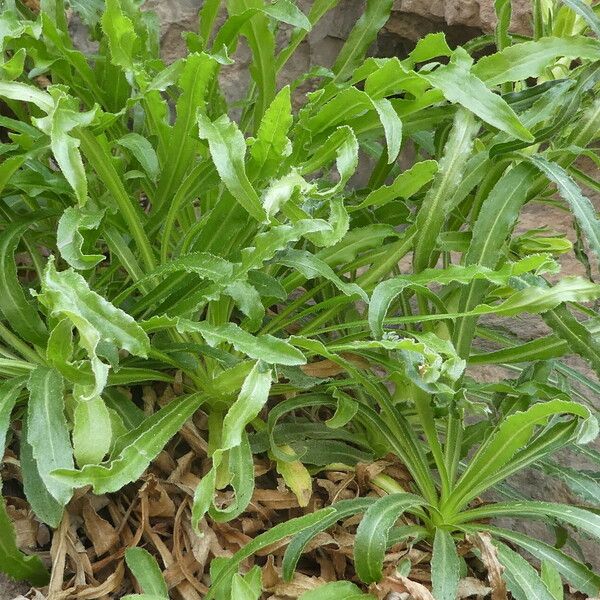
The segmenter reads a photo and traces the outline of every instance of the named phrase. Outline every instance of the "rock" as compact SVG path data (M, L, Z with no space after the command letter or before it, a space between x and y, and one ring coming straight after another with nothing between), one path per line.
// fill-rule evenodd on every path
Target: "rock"
M444 22L448 25L474 28L488 32L494 29L496 22L496 18L493 0L396 0L393 8L396 16L404 14L416 15L432 22ZM530 30L531 0L513 0L512 5L513 13L512 30L518 33L526 33Z

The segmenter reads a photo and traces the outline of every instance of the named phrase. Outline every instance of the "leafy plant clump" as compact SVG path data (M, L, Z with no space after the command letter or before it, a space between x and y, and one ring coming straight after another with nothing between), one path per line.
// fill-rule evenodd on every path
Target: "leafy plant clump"
M598 464L596 409L600 355L597 270L600 256L600 221L579 185L600 189L581 162L600 164L594 148L600 132L600 22L597 10L583 0L535 0L532 38L510 35L511 2L497 0L497 32L452 50L442 34L427 35L406 58L365 58L392 8L393 0L369 0L332 68L318 67L282 87L281 73L311 29L340 0L314 0L307 15L292 0L204 0L197 32L186 33L187 56L166 66L160 58L158 20L135 0L44 2L5 1L2 21L0 226L0 447L7 450L3 473L6 502L0 503L0 570L52 591L85 589L88 598L134 589L123 580L123 554L144 598L259 598L268 585L246 559L271 552L282 582L299 577L302 553L314 550L316 539L342 522L352 539L353 558L337 582L320 579L303 599L382 597L390 591L408 591L416 598L455 599L463 582L486 578L495 598L561 599L565 584L589 597L600 595L600 581L578 548L576 535L600 539ZM198 541L241 525L268 478L284 483L296 499L283 516L274 513L223 557L207 547L202 564ZM573 505L533 500L508 484L509 477L529 467L571 487ZM39 555L20 543L12 522L23 505L53 531L51 577ZM249 47L251 80L242 100L227 101L220 84L221 74L232 67L239 43ZM370 486L324 503L311 500L320 476L363 478L366 469ZM564 211L565 232L517 228L523 208L536 205ZM557 536L554 544L493 524L496 517L543 521ZM178 580L168 560L184 530L195 557ZM85 55L73 44L65 7L86 24L95 50ZM173 539L166 545L149 524L150 516L177 515ZM550 456L561 449L589 462L590 471L571 470ZM115 535L127 552L101 542L110 517L125 515ZM515 332L537 321L545 324L548 333L523 342ZM142 501L137 534L125 524L135 511L122 506L138 494ZM570 252L581 262L581 274L561 273L560 256ZM419 583L414 575L417 555L429 565L431 585ZM65 550L82 526L94 546ZM63 583L66 557L87 556ZM499 365L493 382L481 383L481 367ZM521 549L542 563L541 574L521 556ZM407 548L406 559L390 558L389 548ZM148 510L150 488L162 512ZM165 571L143 544L155 545ZM182 499L170 508L166 488ZM583 359L576 367L565 359L574 353Z

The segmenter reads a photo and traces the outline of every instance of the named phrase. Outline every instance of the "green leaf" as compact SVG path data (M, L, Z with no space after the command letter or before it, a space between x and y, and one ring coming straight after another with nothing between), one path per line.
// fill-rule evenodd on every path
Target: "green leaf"
M213 58L203 53L192 53L186 59L178 81L178 86L181 91L176 106L176 121L166 140L165 158L155 199L158 209L154 216L162 214L168 210L168 206L185 177L186 173L192 168L194 156L198 149L197 130L197 113L205 111L206 97L209 86L215 75L217 64Z
M151 180L157 180L160 172L158 157L151 143L144 137L136 133L132 132L123 136L117 140L117 144L129 150L131 154L140 164Z
M272 377L272 371L262 361L258 361L247 375L237 398L224 417L219 446L212 455L213 465L211 470L201 481L195 493L192 511L192 523L195 528L213 503L213 499L217 477L217 470L221 464L226 452L242 446L239 450L247 455L251 474L251 485L245 482L246 493L243 504L238 496L236 503L225 510L216 510L220 516L219 520L229 520L236 517L245 508L251 497L253 486L252 475L253 471L252 460L245 432L246 426L256 418L268 400ZM238 471L230 461L230 469L234 474ZM240 486L233 485L237 492Z
M250 149L252 159L249 166L249 171L253 180L274 176L279 170L281 163L291 152L291 144L287 134L293 122L290 86L285 86L280 91L264 114L255 139Z
M13 329L25 340L37 345L43 346L47 339L48 334L45 326L32 302L25 294L19 282L14 258L14 254L20 239L30 224L14 224L6 227L0 234L0 282L3 292L0 296L0 310Z
M268 335L253 336L233 323L228 323L221 325L212 325L206 322L197 323L180 318L177 323L177 330L183 333L188 332L199 332L210 346L217 346L222 343L231 343L236 350L255 360L262 360L270 364L293 365L305 364L306 360L303 354L284 340Z
M553 600L553 596L543 582L534 568L521 556L502 543L496 542L500 562L505 568L503 576L507 583L509 589L515 600L530 600L533 598L541 600Z
M302 29L308 31L312 29L311 23L304 13L290 0L276 0L271 4L267 4L263 9L266 14L277 20Z
M64 176L75 192L79 205L85 204L87 200L87 177L79 150L80 140L69 134L76 128L90 126L96 115L96 107L87 112L79 112L77 101L66 94L61 88L51 87L50 92L54 104L46 117L33 118L32 122L42 131L50 137L50 145L55 158Z
M63 506L71 499L73 492L73 485L58 480L51 475L54 470L62 468L67 469L73 468L73 458L67 423L64 411L64 385L62 377L55 369L39 366L31 373L27 386L30 393L27 414L27 442L31 446L33 456L40 476L49 493Z
M334 271L329 265L314 255L306 251L291 249L288 250L278 255L275 260L276 262L297 270L303 274L307 279L313 279L317 277L322 277L329 281L340 291L348 296L358 296L367 303L368 301L368 295L356 284L343 281Z
M556 184L561 197L567 202L581 229L584 233L592 251L596 254L597 258L600 259L600 221L596 215L596 211L590 200L583 195L579 187L562 167L555 163L551 162L540 156L532 156L530 159L532 163L540 169L552 182Z
M383 186L370 192L364 200L354 208L357 210L370 206L378 207L397 200L400 198L407 199L411 197L418 192L428 183L434 178L438 168L438 163L433 160L428 160L417 163L399 175L397 177L392 184Z
M600 575L594 573L585 565L552 546L529 536L518 532L489 526L485 526L494 536L502 538L519 546L542 562L542 576L544 571L543 564L550 565L561 574L574 588L591 597L596 596L600 590Z
M594 11L594 9L582 0L560 0L561 2L583 18L597 37L600 37L600 20Z
M205 396L200 393L176 398L128 432L125 436L117 440L117 450L105 465L86 465L80 470L60 469L53 472L53 477L67 485L80 487L91 484L95 494L103 494L117 491L127 484L138 479L153 460L175 434L195 412L205 400Z
M251 556L260 550L316 524L330 516L335 510L330 508L326 508L310 514L288 520L273 527L259 535L237 552L234 555L214 579L211 587L206 595L205 600L211 600L215 598L224 584L228 582L240 565L247 557Z
M318 534L324 531L339 521L365 511L369 507L377 500L376 498L364 497L338 501L333 504L331 513L325 518L311 526L305 528L297 533L290 542L285 552L282 565L283 576L285 581L291 581L298 562L302 553L310 541Z
M259 222L267 221L267 216L258 196L247 177L244 163L246 152L246 142L243 135L234 122L229 119L227 115L223 115L214 122L201 113L197 113L197 118L200 138L208 141L212 158L216 168L223 182L232 195L249 214Z
M542 38L536 41L529 41L509 46L501 52L481 58L471 71L488 86L494 86L507 82L520 81L530 78L540 77L548 66L561 57L577 60L587 60L596 61L600 59L600 44L597 40L581 36L571 36L567 37L550 37Z
M45 586L49 580L49 575L38 556L28 556L20 551L17 546L15 530L6 510L4 499L0 495L0 571L17 580L26 580L37 586ZM7 432L10 424L10 417L24 382L16 380L0 383L0 453L4 453Z
M75 206L66 208L59 221L56 235L57 237L57 247L63 258L71 267L81 270L87 270L92 268L105 259L105 256L101 254L84 254L82 250L85 241L79 230L94 230L98 228L104 215L104 211L90 211L82 209L81 207Z
M553 564L547 561L542 561L541 570L541 578L555 600L564 600L564 592L562 579L559 572Z
M367 51L381 29L389 18L394 0L367 0L366 8L350 33L335 62L333 70L336 75L335 81L345 81L350 77L355 68L360 65Z
M463 511L456 520L457 523L464 523L489 518L509 517L539 519L551 522L555 519L573 526L600 540L600 516L591 511L564 504L535 501L519 501L506 503L497 503L487 506Z
M168 589L157 562L155 558L145 549L138 547L128 548L125 552L125 559L128 566L144 593L149 595L167 599L168 597Z
M43 587L49 582L49 574L38 556L29 556L21 552L16 545L16 536L13 525L7 513L3 498L0 497L0 571L17 580L25 580L36 586Z
M450 533L440 528L436 528L431 563L431 570L433 594L436 600L453 600L457 597L459 578L460 580L460 560L457 552L455 543Z
M27 427L26 420L23 424L23 430L20 445L20 455L21 469L23 480L23 485L25 496L33 512L40 521L49 525L54 528L58 528L61 522L63 516L64 510L63 504L57 501L49 492L39 473L38 467L36 461L33 456L33 449L27 441Z
M584 423L590 419L594 419L586 408L576 403L559 400L554 400L547 402L533 405L527 411L514 413L502 421L496 429L479 448L471 460L469 465L456 485L453 495L453 504L463 504L478 494L486 484L486 478L492 477L510 461L517 452L528 443L538 425L543 425L552 417L564 414L572 415L582 419Z
M134 67L134 50L138 40L133 23L122 10L120 0L105 0L106 7L101 19L101 25L109 44L111 57L111 62L115 65L120 67L126 71L133 71Z
M490 91L471 69L472 60L465 50L459 47L455 52L449 64L423 76L434 86L441 90L448 101L460 104L491 125L519 139L529 142L533 141L534 137L521 122L510 106L500 97Z
M96 396L89 400L75 397L76 403L73 418L73 452L78 466L82 467L88 464L96 464L101 462L111 447L112 435L112 428L110 414L102 398Z
M382 570L387 544L387 538L392 527L404 512L424 504L424 499L411 494L404 493L385 495L368 508L358 527L355 539L354 552L354 559L357 575L364 583L373 583L379 581L383 576Z
M447 216L448 203L462 178L464 169L471 151L474 137L479 127L472 115L466 111L457 111L452 130L445 148L434 183L427 194L417 216L416 225L419 232L414 250L413 265L416 272L421 271L432 265L437 240Z
M364 593L354 584L348 581L339 581L329 583L303 593L298 600L374 600L374 595Z
M66 316L77 326L80 331L91 328L100 334L103 340L110 341L119 348L123 348L138 356L146 357L150 347L150 343L146 334L131 316L116 307L94 291L90 290L84 278L70 269L62 272L58 272L51 257L45 270L42 282L42 290L37 299L54 315Z

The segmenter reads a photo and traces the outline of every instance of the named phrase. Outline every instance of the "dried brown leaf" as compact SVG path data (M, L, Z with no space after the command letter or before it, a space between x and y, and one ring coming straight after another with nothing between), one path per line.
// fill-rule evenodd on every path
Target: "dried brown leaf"
M492 589L491 600L507 600L507 592L506 585L502 576L504 569L498 558L497 551L491 540L491 536L485 532L479 532L474 534L467 536L469 542L480 551L482 560L488 572L488 580L489 584Z

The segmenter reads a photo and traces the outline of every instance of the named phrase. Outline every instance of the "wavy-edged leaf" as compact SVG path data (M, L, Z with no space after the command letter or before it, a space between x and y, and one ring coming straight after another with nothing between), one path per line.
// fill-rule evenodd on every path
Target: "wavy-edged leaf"
M271 177L279 170L282 160L288 156L291 151L291 144L287 134L293 122L290 87L285 85L276 96L262 118L255 140L250 149L252 159L249 165L249 171L253 180L263 177Z
M402 291L412 286L423 286L434 283L444 285L451 283L468 284L478 280L484 280L497 285L507 285L511 277L515 277L532 271L537 273L547 268L553 270L554 264L548 255L533 255L512 263L508 263L499 269L494 270L478 265L463 266L459 265L452 265L445 269L427 269L418 273L399 276L382 282L374 289L369 305L369 324L374 337L380 338L383 334L383 322L391 304Z
M524 141L533 141L534 137L521 122L511 107L499 96L490 91L471 69L472 60L465 50L459 47L454 53L449 64L423 76L434 86L441 90L448 101L460 104L472 112L485 122Z
M202 479L195 492L192 513L192 523L195 528L204 515L213 507L212 516L221 521L233 519L243 511L250 500L254 484L252 459L245 431L246 426L257 416L268 400L272 377L272 371L263 361L258 361L246 377L237 398L224 417L219 446L212 455L213 465L210 472ZM237 485L233 484L236 494L236 501L223 510L213 506L217 472L227 451L236 450L235 454L241 454L236 465L231 459L234 454L230 452L230 461L229 467L232 473L239 475L240 468L249 465L250 482L238 480Z
M134 50L138 40L133 23L126 15L121 8L120 0L106 0L105 5L106 7L101 19L101 24L110 48L111 62L127 71L132 71L134 66Z
M212 325L206 322L194 322L180 318L177 322L177 330L181 332L199 332L210 346L217 346L222 343L230 343L237 350L256 360L262 360L271 364L278 364L291 366L305 364L307 360L302 353L284 340L267 334L255 336L245 331L233 323L228 323L221 325Z
M562 57L577 60L589 60L596 61L600 59L600 42L594 39L583 36L570 36L568 37L547 37L534 41L529 41L506 47L503 51L481 58L472 69L472 72L489 86L493 86L508 82L521 81L529 78L541 76L546 68L557 59Z
M207 139L212 158L220 177L231 194L249 214L259 222L267 221L267 216L258 196L247 176L245 168L246 142L242 133L234 122L224 115L213 121L201 113L197 113L197 120L201 139Z
M55 369L39 366L31 373L27 386L30 393L27 412L27 442L31 446L33 456L40 476L49 493L63 506L72 498L73 486L58 480L51 475L54 470L62 468L68 469L73 468L73 455L65 413L64 392L64 383L61 375Z
M152 415L143 420L138 426L116 441L117 449L105 465L86 465L80 470L60 469L53 472L53 477L67 485L80 487L91 484L95 494L102 494L118 491L126 484L139 478L151 462L175 434L205 401L205 395L197 393L175 399Z
M80 140L70 134L76 128L90 126L96 115L96 107L87 112L80 112L76 101L59 88L50 88L50 93L53 100L53 106L46 117L35 118L31 120L36 126L50 137L50 145L55 158L63 174L75 193L80 205L85 204L87 199L87 177L79 149Z
M307 279L313 279L317 277L323 277L334 285L339 291L348 296L358 296L367 303L368 301L368 295L356 284L343 281L328 264L309 252L301 250L289 249L276 257L275 262L297 270L303 274Z
M88 211L76 206L66 208L59 220L57 231L57 247L64 260L72 267L79 270L89 270L104 260L105 256L101 254L83 254L84 239L79 230L93 230L98 228L104 215L104 211Z
M580 227L584 233L592 251L596 254L597 258L600 259L600 220L597 218L596 211L590 200L583 195L579 187L562 167L556 163L547 160L541 156L533 156L529 159L536 166L556 185L561 196L568 204Z
M417 496L406 493L385 495L368 508L358 527L355 539L354 550L354 561L357 574L364 583L373 583L381 580L383 563L387 546L388 534L395 523L405 511L424 505L424 500Z
M130 315L117 308L97 293L91 290L83 277L70 269L62 272L58 272L51 257L44 272L41 293L37 296L39 301L54 315L60 315L68 317L80 330L88 324L106 340L138 356L146 357L149 351L150 343L146 334Z

